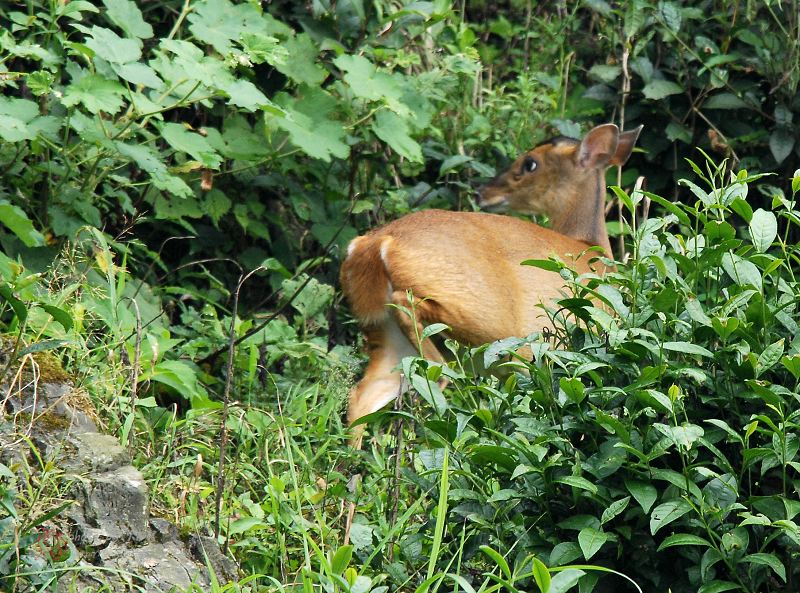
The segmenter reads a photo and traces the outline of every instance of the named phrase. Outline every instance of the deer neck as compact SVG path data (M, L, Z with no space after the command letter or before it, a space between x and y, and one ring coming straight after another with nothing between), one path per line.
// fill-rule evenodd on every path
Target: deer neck
M598 171L588 182L589 190L588 194L581 195L577 193L569 197L572 207L564 210L559 216L553 217L552 222L553 230L577 240L584 242L592 246L600 246L605 252L608 257L612 254L605 219L605 191L604 172Z

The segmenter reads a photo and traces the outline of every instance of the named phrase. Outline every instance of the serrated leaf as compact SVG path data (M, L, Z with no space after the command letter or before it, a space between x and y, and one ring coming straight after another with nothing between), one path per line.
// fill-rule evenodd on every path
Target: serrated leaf
M658 5L658 14L660 18L671 32L676 33L680 30L682 18L679 8L672 2L661 0Z
M659 100L671 95L682 93L684 89L678 84L672 81L661 79L656 79L648 83L642 90L645 98L652 100Z
M165 123L161 129L161 135L164 140L177 151L186 153L207 168L218 169L222 161L221 157L216 153L205 138L198 133L189 131L186 127L181 124L175 123Z
M663 348L667 350L689 354L697 355L710 358L714 356L710 351L700 345L687 342L677 341L671 341L662 343Z
M588 561L595 555L609 538L608 534L600 530L588 527L581 530L578 535L578 541L585 559Z
M37 247L45 244L44 236L34 228L33 224L24 211L20 208L4 199L0 199L0 223L7 228L28 247Z
M123 106L124 102L122 97L126 92L124 87L115 81L109 80L97 74L87 74L78 81L71 84L66 88L61 102L67 107L72 107L80 103L84 105L88 111L94 114L104 112L113 115Z
M752 240L755 247L759 252L766 252L771 246L777 235L778 227L777 220L774 213L758 208L753 214L749 225L749 229Z
M670 547L683 546L698 546L711 547L711 544L706 540L698 536L690 534L674 534L669 536L662 541L657 550L657 552Z
M679 426L671 426L660 423L654 423L654 428L670 439L675 445L687 449L691 448L692 444L704 436L704 432L702 427L689 423L685 423Z
M673 522L692 510L690 504L681 498L680 500L674 500L663 503L654 508L651 514L650 526L651 534L655 535L660 529Z
M757 267L751 261L746 260L731 252L725 252L722 257L722 267L731 279L738 285L743 287L752 286L759 292L762 290L762 277Z
M142 39L148 39L153 37L153 30L151 25L144 21L142 14L135 2L131 0L102 0L107 9L106 15L108 19L126 33L127 37L136 37Z
M141 57L141 42L137 39L129 39L120 37L112 30L94 25L90 31L91 37L85 41L85 45L91 49L96 55L111 63L118 64L124 64L138 61Z
M414 162L423 162L421 147L410 135L407 122L406 120L395 113L384 109L377 113L373 122L372 129L376 136L385 142L398 154Z
M282 45L290 58L284 62L277 60L270 60L273 66L279 71L298 83L313 86L319 86L328 75L326 70L317 63L319 50L308 34L302 33L293 38L287 39Z
M579 476L566 476L553 480L557 483L561 483L593 493L591 494L596 494L598 490L596 485L584 478Z
M188 13L189 29L196 39L212 46L220 54L226 57L234 51L233 42L238 40L243 33L250 30L258 30L263 27L262 15L253 3L240 3L234 4L228 0L202 0L192 5L192 11Z
M784 349L784 338L782 338L766 347L762 353L758 356L756 368L758 375L771 368L780 360L783 355Z
M408 106L402 101L403 90L397 78L391 74L378 69L366 57L355 55L341 55L334 60L334 64L344 72L344 80L356 96L369 101L375 101L384 100L389 108L400 116L407 117L411 114Z
M753 553L742 558L742 562L767 566L773 570L785 583L786 581L786 570L783 564L775 555L766 553Z
M115 73L122 79L135 85L142 85L148 88L159 90L164 86L164 84L153 69L149 66L140 62L134 62L125 64L113 64L111 65Z
M113 144L120 154L133 160L138 166L149 174L154 185L158 188L180 197L187 197L192 196L194 192L181 178L171 175L159 155L151 149L143 145L133 145L117 141Z
M230 211L232 204L231 200L221 191L216 188L207 193L204 208L205 212L212 220L215 226L217 225L222 217Z
M631 497L627 496L619 500L615 501L604 510L601 516L601 524L604 524L610 521L624 511L627 507Z

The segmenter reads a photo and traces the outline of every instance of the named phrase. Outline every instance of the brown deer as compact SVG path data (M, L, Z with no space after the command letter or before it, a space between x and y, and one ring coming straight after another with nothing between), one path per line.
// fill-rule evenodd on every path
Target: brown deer
M622 133L615 124L604 124L591 129L582 140L560 137L546 142L521 155L506 171L482 187L478 203L484 209L506 208L525 213L548 215L552 229L514 218L490 213L431 210L414 212L351 241L341 269L341 287L365 335L370 359L364 376L350 393L348 417L350 423L385 406L399 395L403 378L397 367L405 356L423 355L428 360L442 362L444 358L429 338L417 346L422 327L436 322L449 326L448 335L465 345L478 345L508 337L524 337L550 326L550 320L540 305L560 297L565 284L558 273L519 264L525 259L545 259L553 255L572 263L578 273L588 272L599 254L591 246L598 246L609 256L611 252L605 221L605 172L610 166L627 162L642 127ZM409 290L414 296L414 317L407 315ZM354 432L353 443L360 444L361 430Z

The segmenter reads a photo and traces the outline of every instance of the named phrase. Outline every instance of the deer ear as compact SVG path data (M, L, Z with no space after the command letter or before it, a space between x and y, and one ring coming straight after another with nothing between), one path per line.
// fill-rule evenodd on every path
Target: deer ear
M610 162L610 165L623 166L630 156L636 142L643 127L643 125L641 125L636 128L619 134L617 148Z
M604 124L594 128L588 132L582 141L578 153L578 165L583 168L605 168L609 166L616 153L620 134L618 127L614 124Z

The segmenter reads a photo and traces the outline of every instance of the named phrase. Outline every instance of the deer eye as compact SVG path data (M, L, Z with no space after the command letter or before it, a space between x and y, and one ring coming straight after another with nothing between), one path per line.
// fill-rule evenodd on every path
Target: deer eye
M526 156L522 163L521 172L524 173L529 173L534 171L537 169L538 165L537 161L530 156Z

